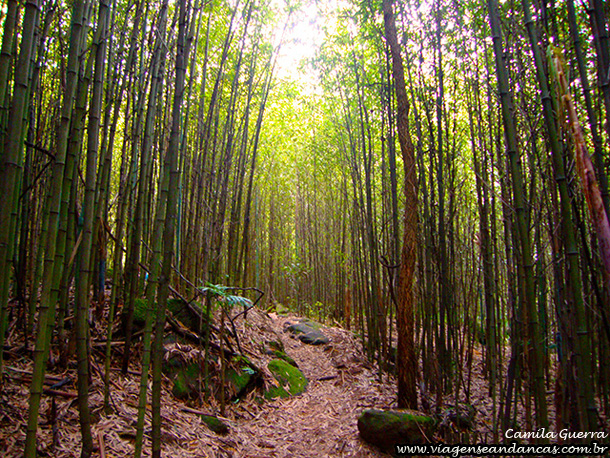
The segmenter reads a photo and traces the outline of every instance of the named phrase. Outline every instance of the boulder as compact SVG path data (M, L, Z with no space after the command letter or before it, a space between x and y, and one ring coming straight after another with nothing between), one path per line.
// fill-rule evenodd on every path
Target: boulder
M271 351L270 355L274 356L279 359L281 359L285 361L296 368L298 368L298 365L295 360L283 352L275 350L274 350L272 351Z
M291 324L285 329L304 343L312 345L320 345L327 344L329 340L320 330L320 325L311 321L303 321L295 324Z
M313 331L308 333L299 335L298 337L303 343L311 345L323 345L328 343L329 339L320 331Z
M172 394L178 399L184 400L193 399L198 397L203 388L200 382L200 372L199 365L195 362L186 362L173 359L164 364L164 372L169 375L173 382L172 389Z
M166 309L168 314L181 323L187 328L196 334L204 336L208 327L205 321L205 314L200 304L196 303L188 304L180 299L168 299ZM142 298L138 298L134 300L134 306L133 323L136 329L140 329L144 328L146 318L149 313L147 300ZM153 320L156 320L156 315L157 307L156 304L151 312ZM124 323L126 319L126 312L124 309L123 314Z
M229 431L229 427L222 421L215 416L207 415L200 415L200 417L209 429L217 434L222 435L226 435Z
M274 359L269 362L268 367L269 370L277 381L278 385L270 387L265 394L265 398L270 399L278 397L287 397L302 394L305 390L308 383L307 379L300 370L289 363L281 359Z
M244 355L233 357L225 374L225 378L229 394L228 399L235 400L241 398L256 387L261 386L263 382L262 376L260 370L246 357Z
M205 389L205 385L202 374L204 369L200 364L203 357L200 353L189 353L189 346L173 346L166 354L163 364L163 373L173 382L172 393L176 398L184 400L197 399ZM227 362L224 387L225 399L236 400L263 384L263 380L260 370L246 356L236 356ZM219 372L212 372L209 380L208 393L219 393L220 376ZM216 357L211 356L215 367L218 363Z
M275 357L273 358L281 359L287 362L293 366L298 368L298 366L294 359L289 356L285 353L284 347L281 341L277 340L269 340L261 344L261 351L266 354Z
M389 453L395 453L395 445L400 444L423 444L432 440L432 436L436 428L436 421L434 418L417 411L408 410L385 411L374 409L366 409L358 419L358 427L361 437L366 441Z

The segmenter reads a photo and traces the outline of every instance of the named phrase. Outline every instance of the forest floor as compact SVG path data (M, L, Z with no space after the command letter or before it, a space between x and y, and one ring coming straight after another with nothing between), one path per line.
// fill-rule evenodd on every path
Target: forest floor
M163 456L175 458L230 457L240 458L311 457L377 457L388 456L359 438L357 418L366 408L389 409L396 407L396 380L386 375L380 380L379 373L367 360L360 342L353 333L340 327L325 326L321 329L331 342L318 346L306 345L284 330L299 319L295 315L282 316L253 309L236 327L243 353L261 369L265 384L275 383L266 367L271 357L261 350L261 342L272 340L281 341L287 355L293 358L309 382L303 395L263 402L259 391L254 391L227 406L224 417L219 415L220 407L213 397L206 402L185 402L172 397L170 380L165 378L161 411ZM138 346L128 375L119 372L121 341L116 342L110 380L112 413L103 413L104 322L100 322L92 331L91 384L89 400L93 419L92 430L96 446L94 458L120 458L133 456L140 377ZM74 367L60 371L55 363L58 357L54 352L46 379L46 389L40 409L38 436L39 455L57 458L79 457L81 444L76 397L76 371ZM14 328L6 344L14 350L5 351L5 367L0 399L0 456L10 458L23 456L32 368L31 355L23 350L23 339ZM498 408L489 397L488 386L483 374L482 354L478 346L472 349L472 369L458 402L473 404L477 412L473 431L452 438L459 442L486 443L501 441L502 437L494 439L492 434L493 414ZM228 435L216 435L200 419L200 413L218 416L230 427ZM150 410L145 430L145 456L150 456ZM167 351L194 352L194 347L173 344ZM525 425L523 413L525 405L518 407L518 424ZM551 406L550 417L554 423L554 410ZM549 391L549 406L554 405Z
M218 404L188 406L171 395L168 379L162 395L163 455L174 458L193 457L373 457L388 456L361 440L358 434L357 418L365 408L390 408L395 400L396 383L385 376L381 383L377 373L368 362L354 334L338 327L324 327L323 332L330 340L330 344L319 346L306 345L283 331L289 322L295 323L296 316L281 316L254 311L248 315L248 326L238 327L243 350L252 358L257 353L256 346L249 343L271 336L282 341L287 354L293 358L309 381L306 391L302 395L263 402L253 393L228 407L223 418L218 415ZM92 378L89 401L93 418L92 430L96 447L94 457L121 458L133 455L139 382L139 366L132 363L129 375L119 373L119 359L114 359L111 377L111 414L103 413L103 345L94 339L91 358ZM59 458L78 457L80 453L80 435L76 397L76 373L74 368L59 372L52 367L47 372L46 386L65 381L65 386L47 390L41 404L38 437L38 455ZM0 401L0 455L7 458L23 456L32 366L29 355L9 352L5 362L5 375ZM211 432L196 413L205 413L219 416L229 425L229 434L222 436ZM144 455L149 456L150 411L148 412Z
M390 408L395 400L395 382L386 378L381 383L366 359L352 333L340 328L325 328L324 332L330 339L330 344L323 346L306 345L280 331L290 322L294 322L293 317L284 318L271 314L272 321L284 344L287 354L293 358L309 381L307 389L302 395L272 402L264 405L254 418L243 423L240 429L243 438L238 456L249 457L365 457L387 456L361 440L358 434L357 419L364 408Z

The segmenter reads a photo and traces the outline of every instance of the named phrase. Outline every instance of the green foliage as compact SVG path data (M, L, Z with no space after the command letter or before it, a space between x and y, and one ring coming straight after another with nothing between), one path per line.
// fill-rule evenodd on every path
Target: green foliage
M202 292L210 294L212 298L216 299L216 302L220 304L225 309L229 310L235 306L243 306L245 309L250 308L254 305L251 300L242 296L230 294L230 290L234 288L216 284L206 283L205 287L199 289Z

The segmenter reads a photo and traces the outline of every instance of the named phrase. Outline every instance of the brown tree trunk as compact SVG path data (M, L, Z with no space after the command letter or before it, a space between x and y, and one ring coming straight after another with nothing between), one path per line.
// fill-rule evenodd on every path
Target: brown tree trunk
M416 384L418 364L414 347L414 307L415 299L413 291L416 255L417 221L417 184L416 167L413 144L409 132L409 101L407 96L402 59L400 52L391 0L383 0L383 8L386 39L390 48L392 59L392 68L397 100L397 126L399 141L405 169L405 201L404 232L401 263L399 271L399 279L397 293L397 325L398 337L397 360L398 395L398 407L417 408L417 399Z

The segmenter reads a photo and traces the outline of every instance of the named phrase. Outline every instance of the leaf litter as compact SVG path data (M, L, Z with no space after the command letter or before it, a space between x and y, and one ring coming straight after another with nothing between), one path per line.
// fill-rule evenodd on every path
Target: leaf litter
M283 317L251 309L246 318L237 324L236 329L243 351L261 370L266 385L277 383L266 367L272 356L261 351L262 343L270 340L281 341L287 355L293 358L309 381L306 391L299 396L261 401L260 392L253 391L227 408L225 418L219 415L219 405L212 396L206 403L186 404L171 395L171 380L164 378L161 407L162 425L162 455L174 458L211 457L367 457L388 456L359 439L356 420L364 408L390 408L395 399L395 382L385 376L382 384L364 355L359 342L352 333L337 327L324 327L323 331L331 341L326 346L308 346L282 331L295 316ZM94 457L115 458L132 456L134 449L140 378L139 362L131 364L129 374L123 375L118 369L119 359L114 360L110 376L111 414L103 411L103 346L93 345L91 362L92 374L89 399L92 416L92 432L95 444ZM52 366L47 373L45 388L60 380L69 379L60 389L48 392L42 398L37 439L39 456L59 458L80 457L81 440L76 397L76 370L72 368L59 373ZM22 457L25 442L30 383L33 364L28 356L8 353L0 399L0 449L4 458ZM198 414L215 415L229 425L229 435L221 436L210 431ZM149 398L145 429L143 456L150 456L151 415ZM180 344L167 345L168 351L181 352L189 359L195 358L192 347ZM139 353L134 355L133 361L139 361Z
M174 458L233 457L256 458L309 457L374 457L389 456L360 439L357 428L357 418L366 408L389 409L396 408L396 380L385 373L380 380L379 373L367 360L360 342L353 333L340 327L324 326L323 331L330 341L328 345L307 346L283 330L299 318L293 315L281 316L252 309L235 326L243 352L261 371L266 387L278 384L266 366L273 356L263 351L264 343L271 341L281 342L287 355L293 359L309 381L306 391L299 396L262 401L261 391L252 391L228 406L224 417L219 415L220 407L213 396L205 402L185 402L175 399L171 393L171 381L165 377L162 390L162 455ZM120 364L117 356L110 375L112 413L103 412L103 346L94 340L91 363L92 373L89 402L93 418L92 431L96 447L93 457L120 458L133 456L140 379L139 354L135 354L128 374L124 375L117 369ZM46 392L41 401L38 435L38 455L58 458L79 457L81 442L76 401L76 370L72 368L61 372L51 367L46 376ZM4 458L23 457L32 367L31 357L8 351L6 355L4 379L0 396L0 449ZM468 436L470 443L492 441L492 416L494 408L484 376L484 363L481 351L473 351L474 357L469 399L477 411L474 430ZM229 426L229 434L223 436L213 433L200 418L200 414L218 416ZM179 353L190 361L200 358L199 350L187 344L167 344L166 351ZM149 397L143 456L150 456L150 401ZM553 394L549 392L550 418L554 420ZM10 347L17 348L17 336L14 332L8 342ZM523 406L519 406L519 423L524 425ZM64 383L59 389L49 389L59 382ZM212 369L218 371L218 364L210 364Z

